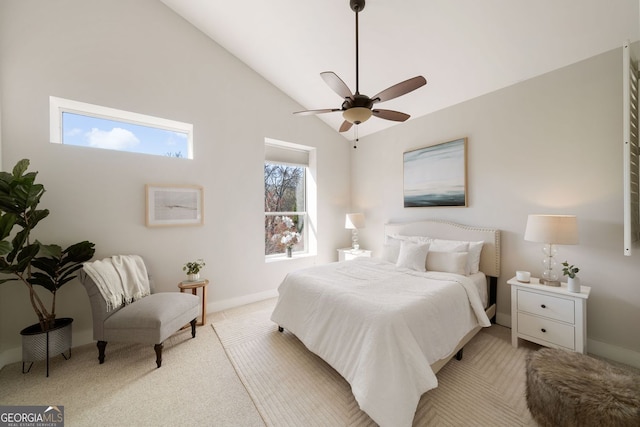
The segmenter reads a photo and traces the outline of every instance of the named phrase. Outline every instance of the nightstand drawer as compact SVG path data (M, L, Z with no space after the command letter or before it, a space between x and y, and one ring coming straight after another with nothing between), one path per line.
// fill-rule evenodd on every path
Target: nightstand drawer
M572 326L556 322L555 321L523 313L518 313L518 332L525 335L573 350L575 350L575 328Z
M531 292L519 289L517 299L517 305L518 311L522 311L572 324L575 324L575 305L574 300Z

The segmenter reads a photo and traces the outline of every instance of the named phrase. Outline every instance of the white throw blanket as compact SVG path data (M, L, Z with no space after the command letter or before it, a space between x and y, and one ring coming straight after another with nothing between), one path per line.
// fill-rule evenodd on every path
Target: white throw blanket
M107 312L124 304L129 304L150 294L150 289L147 271L143 261L141 257L136 255L119 255L92 262L86 262L83 266L84 270L95 283L107 304Z

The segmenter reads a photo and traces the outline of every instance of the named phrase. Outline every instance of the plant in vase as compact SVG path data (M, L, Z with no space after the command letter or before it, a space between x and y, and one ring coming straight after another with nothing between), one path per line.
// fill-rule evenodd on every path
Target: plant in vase
M64 327L68 329L67 337L70 349L71 327L72 318L56 319L56 293L62 286L75 278L74 273L82 267L82 263L90 260L95 253L94 244L88 241L73 244L65 249L56 244L43 244L36 240L32 242L31 233L40 221L49 216L49 209L37 209L41 198L45 192L44 186L35 182L37 172L27 172L29 160L24 158L16 164L11 173L0 172L0 272L7 276L0 279L0 284L13 281L25 285L28 291L30 302L39 322L22 330L24 348L26 335L35 335ZM47 306L36 291L35 286L39 286L51 292L51 305Z
M184 264L183 269L186 273L189 281L195 281L199 279L199 273L202 268L206 265L203 259L198 259L192 262L188 262Z
M563 269L563 275L568 276L568 290L571 292L577 292L577 293L581 291L579 278L576 274L580 271L578 267L571 265L566 261L562 263Z
M278 234L274 234L273 239L279 242L279 244L285 247L286 251L287 257L292 257L292 252L295 245L301 241L301 234L297 231L295 231L296 227L295 223L291 218L287 217L280 217L278 222L278 226L282 229Z

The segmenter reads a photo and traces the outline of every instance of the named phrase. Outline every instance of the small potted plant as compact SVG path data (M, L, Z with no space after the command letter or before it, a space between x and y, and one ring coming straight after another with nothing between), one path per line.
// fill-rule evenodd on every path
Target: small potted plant
M563 275L568 276L568 291L571 292L578 293L581 291L580 280L577 274L579 272L579 268L573 265L568 265L570 264L566 261L562 263L563 267Z
M195 281L199 280L199 273L202 268L206 265L203 259L198 259L192 262L188 262L184 264L183 269L186 273L189 281Z

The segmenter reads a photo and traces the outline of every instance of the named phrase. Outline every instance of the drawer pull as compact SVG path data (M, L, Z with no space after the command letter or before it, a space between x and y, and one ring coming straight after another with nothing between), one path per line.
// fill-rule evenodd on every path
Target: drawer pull
M545 328L541 328L541 331L544 333L546 333L546 329Z
M541 304L541 308L545 309L546 307L546 305L545 304Z

